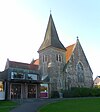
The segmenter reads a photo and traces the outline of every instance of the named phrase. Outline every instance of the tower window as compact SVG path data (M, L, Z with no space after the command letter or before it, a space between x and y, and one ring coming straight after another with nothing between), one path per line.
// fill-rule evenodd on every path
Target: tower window
M43 62L47 62L48 60L48 56L47 55L43 55Z
M56 54L56 59L58 62L58 54Z
M58 54L56 54L56 59L58 62L62 62L62 56Z
M59 54L59 60L61 63L61 56Z
M43 54L43 63L45 59L45 58Z
M47 62L47 55L45 55L45 62Z

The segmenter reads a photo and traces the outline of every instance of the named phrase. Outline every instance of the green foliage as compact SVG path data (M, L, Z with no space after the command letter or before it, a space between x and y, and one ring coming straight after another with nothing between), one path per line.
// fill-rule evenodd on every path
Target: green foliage
M64 90L63 92L63 96L64 98L73 97L89 97L100 96L100 88L78 88L74 87L76 88L72 88L69 90Z
M95 85L95 88L100 88L100 85Z
M96 97L100 96L100 88L92 88L90 92L90 96L98 96Z
M52 91L51 94L51 98L59 98L59 92L57 91Z
M62 91L63 95L64 98L71 97L72 97L72 94L70 90L68 91L69 90L66 90Z

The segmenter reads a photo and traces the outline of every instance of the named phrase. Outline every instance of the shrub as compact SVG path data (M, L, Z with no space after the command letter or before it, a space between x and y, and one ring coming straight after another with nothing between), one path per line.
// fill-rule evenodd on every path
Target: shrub
M91 88L90 92L90 96L100 96L100 88Z
M65 91L62 91L64 99L65 98L72 97L71 92L70 90L64 90Z
M57 91L51 91L51 98L59 98L59 92Z
M74 87L74 88L69 89L71 90L64 90L63 92L63 96L64 98L73 97L90 97L94 96L92 97L96 96L100 96L100 89L98 88L81 88Z

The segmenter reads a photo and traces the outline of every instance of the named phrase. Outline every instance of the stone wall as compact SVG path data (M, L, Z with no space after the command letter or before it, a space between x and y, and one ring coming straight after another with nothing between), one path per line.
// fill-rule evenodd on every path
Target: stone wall
M77 42L76 46L73 53L72 54L70 59L66 65L65 70L65 72L66 86L67 84L66 88L71 87L92 87L93 83L93 79L92 77L93 73L92 72L89 64L86 57L84 52L79 42ZM78 78L77 67L79 63L82 65L83 69L83 71L82 71L84 75L83 80L85 81L79 81Z
M50 85L51 87L51 91L58 90L58 92L61 88L62 90L62 85L63 81L62 83L63 75L63 69L65 65L66 61L66 56L65 58L66 54L64 53L67 53L63 50L62 50L55 48L52 47L48 48L43 51L39 53L40 65L40 71L42 75L43 76L44 76L48 75L50 79L50 82L48 82L52 85ZM61 61L57 61L57 55L60 55L61 57ZM43 62L43 56L47 56L47 60Z

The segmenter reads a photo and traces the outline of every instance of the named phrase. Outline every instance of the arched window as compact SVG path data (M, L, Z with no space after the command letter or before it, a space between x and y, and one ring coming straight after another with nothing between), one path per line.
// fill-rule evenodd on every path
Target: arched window
M78 82L84 82L84 72L83 65L80 63L78 63L77 68L77 70Z

